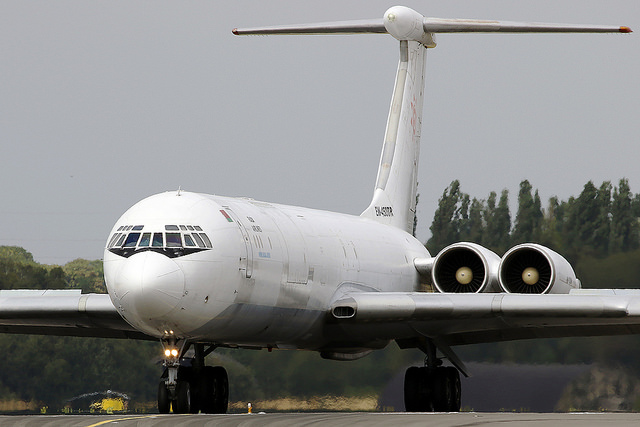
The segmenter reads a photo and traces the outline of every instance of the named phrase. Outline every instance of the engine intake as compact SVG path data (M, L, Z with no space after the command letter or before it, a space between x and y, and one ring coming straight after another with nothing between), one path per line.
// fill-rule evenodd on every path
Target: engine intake
M499 290L497 275L500 259L497 254L477 244L468 242L461 242L449 246L442 250L436 257L433 264L432 275L433 284L441 293L464 293L495 292Z
M508 293L538 294L553 293L569 293L570 289L580 288L580 281L576 278L574 270L566 259L554 251L539 244L526 243L511 248L502 258L499 269L499 281L501 289Z

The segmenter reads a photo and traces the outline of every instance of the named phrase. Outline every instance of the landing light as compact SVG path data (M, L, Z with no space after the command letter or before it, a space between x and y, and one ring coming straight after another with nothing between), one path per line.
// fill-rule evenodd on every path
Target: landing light
M174 348L168 349L170 348L166 349L165 349L164 353L165 357L169 358L173 357L174 358L178 357L179 352L178 349Z

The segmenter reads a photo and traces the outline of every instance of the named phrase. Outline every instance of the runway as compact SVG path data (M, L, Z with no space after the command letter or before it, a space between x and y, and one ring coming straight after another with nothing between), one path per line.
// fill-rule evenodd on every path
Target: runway
M344 426L386 426L390 425L443 427L466 426L488 426L503 427L507 424L533 426L569 426L582 427L614 425L619 426L637 426L640 421L640 414L634 413L481 413L469 412L445 414L441 413L288 413L213 415L160 415L156 414L142 415L64 415L0 416L0 425L12 427L45 427L62 426L85 427L111 426L176 427L215 426L229 427L236 426L250 427L255 426L319 426L323 425Z

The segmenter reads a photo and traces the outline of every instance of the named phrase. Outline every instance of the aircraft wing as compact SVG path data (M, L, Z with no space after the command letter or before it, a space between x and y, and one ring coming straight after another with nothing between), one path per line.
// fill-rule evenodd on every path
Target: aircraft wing
M331 307L332 322L346 334L379 339L408 339L422 336L434 339L438 343L448 346L536 338L555 338L559 337L640 334L640 291L622 290L594 290L582 289L568 294L519 294L497 293L464 294L458 293L350 293L340 298Z
M81 290L1 290L0 295L0 333L32 334L114 338L126 338L152 340L156 339L138 331L127 323L119 314L107 294L81 294Z

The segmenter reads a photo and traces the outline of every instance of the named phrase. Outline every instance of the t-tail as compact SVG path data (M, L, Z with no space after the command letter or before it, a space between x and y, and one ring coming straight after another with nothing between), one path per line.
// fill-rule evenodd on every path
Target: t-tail
M332 22L315 24L290 25L240 29L233 29L235 35L278 34L358 34L365 33L388 34L400 41L400 57L373 198L369 206L361 216L399 228L411 233L413 229L417 189L417 174L422 118L426 48L435 48L435 33L481 32L486 33L496 32L519 33L567 32L578 33L618 32L627 33L632 31L627 27L595 25L532 23L463 19L450 19L428 18L413 10L402 6L394 6L387 10L382 19Z

